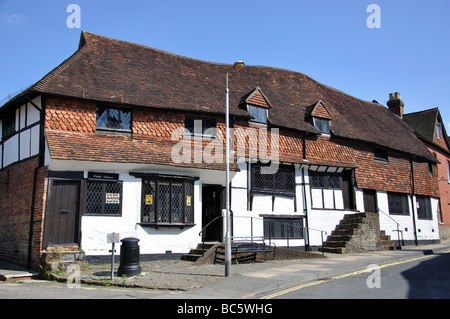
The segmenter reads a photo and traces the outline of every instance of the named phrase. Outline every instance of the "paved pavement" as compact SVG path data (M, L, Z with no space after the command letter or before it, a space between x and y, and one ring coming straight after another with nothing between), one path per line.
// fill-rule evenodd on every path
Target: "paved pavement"
M326 258L279 260L248 264L232 265L231 277L224 277L224 266L215 264L196 265L191 262L177 260L141 261L142 274L131 278L117 278L111 282L110 277L110 264L89 265L88 269L80 272L81 282L102 285L112 285L165 290L169 293L155 295L156 298L208 299L213 298L231 299L244 298L253 298L259 295L305 283L312 282L322 279L335 277L359 271L364 271L371 264L383 265L415 258L429 254L450 251L450 241L444 241L439 244L420 246L407 246L398 251L384 251L342 255L326 254ZM25 278L36 274L23 268L0 261L0 280ZM55 277L65 282L66 278L56 274Z

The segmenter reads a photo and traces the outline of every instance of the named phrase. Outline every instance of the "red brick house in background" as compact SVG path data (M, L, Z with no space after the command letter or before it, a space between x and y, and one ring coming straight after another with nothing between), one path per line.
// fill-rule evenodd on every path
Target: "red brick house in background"
M444 123L438 108L435 108L427 110L403 115L403 119L410 127L414 129L420 140L424 143L431 153L435 155L438 161L437 170L438 168L438 174L440 197L440 202L438 215L441 239L446 239L450 238L450 146Z
M195 60L140 45L82 32L78 51L31 87L0 107L0 119L2 127L0 170L0 258L36 267L44 250L50 247L80 247L88 255L108 255L107 233L116 232L122 237L139 237L141 254L186 253L201 240L200 231L207 240L222 240L225 177L224 144L225 121L224 110L225 74L231 70L231 65ZM233 212L233 236L258 235L282 245L310 248L321 246L322 230L330 233L345 215L366 212L378 213L379 228L395 239L400 229L405 244L439 242L437 212L439 195L436 160L405 122L382 105L361 100L317 82L301 73L264 66L246 66L243 70L230 72L230 120L234 135L231 172L231 208ZM278 170L264 175L263 170L275 163ZM216 220L213 227L202 229L211 221ZM372 249L379 249L379 243L374 241ZM262 148L256 141L267 141Z

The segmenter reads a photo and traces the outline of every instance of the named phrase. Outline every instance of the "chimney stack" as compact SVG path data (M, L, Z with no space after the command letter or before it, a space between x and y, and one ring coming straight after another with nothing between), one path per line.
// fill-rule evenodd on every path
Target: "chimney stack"
M397 91L396 93L390 93L389 96L389 100L387 103L389 110L398 116L403 119L404 111L404 103L401 99L400 95Z

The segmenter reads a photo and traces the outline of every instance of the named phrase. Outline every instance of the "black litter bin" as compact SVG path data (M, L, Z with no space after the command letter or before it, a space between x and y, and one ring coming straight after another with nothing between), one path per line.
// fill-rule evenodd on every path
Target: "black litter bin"
M120 250L120 264L118 270L118 276L120 277L124 275L128 277L136 276L141 273L141 267L139 263L140 257L139 243L139 239L135 238L125 238L121 240L122 244Z

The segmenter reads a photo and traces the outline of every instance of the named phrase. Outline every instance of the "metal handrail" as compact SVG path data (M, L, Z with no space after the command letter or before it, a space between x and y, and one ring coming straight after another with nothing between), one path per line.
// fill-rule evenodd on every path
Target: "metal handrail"
M397 229L395 230L391 230L398 233L398 242L397 249L400 250L401 250L403 240L404 240L403 232L404 231L400 230L400 223L399 223L394 219L390 216L380 209L378 207L378 212L380 212L389 218L396 223L397 227ZM400 239L400 234L401 232L402 242Z
M199 233L199 236L203 237L202 238L202 257L204 254L205 249L204 246L205 240L204 233L207 228L213 223L217 220L221 218L224 218L226 216L217 216L204 227L202 229ZM315 229L311 228L303 227L303 235L305 235L306 231L319 231L321 232L321 236L322 256L324 253L324 243L323 234L327 235L327 232L323 230ZM248 238L253 237L253 219L258 219L264 221L264 218L251 216L232 216L233 220L235 218L250 218L251 220L251 234ZM270 234L269 232L269 245L271 245L272 241L272 237L271 239ZM287 242L287 246L289 249L289 237L286 238ZM270 220L269 220L270 223L275 222ZM280 222L286 225L288 223Z

